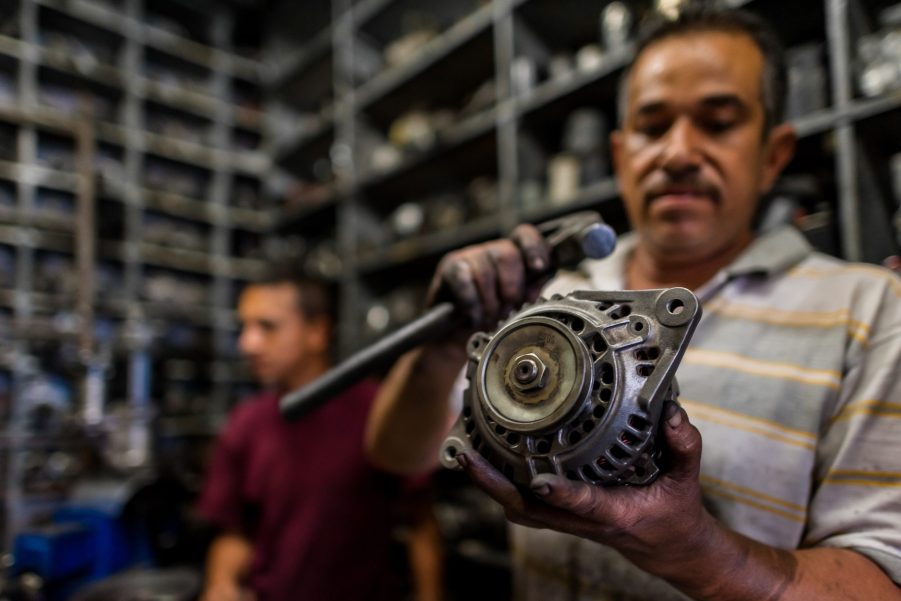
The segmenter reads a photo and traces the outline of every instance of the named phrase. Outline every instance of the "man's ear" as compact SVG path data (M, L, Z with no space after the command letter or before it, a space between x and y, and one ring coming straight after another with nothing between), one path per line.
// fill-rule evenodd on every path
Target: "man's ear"
M623 150L623 146L624 142L623 138L623 134L621 130L615 130L610 133L610 145L611 157L615 175L616 173L618 179L620 167L622 163L622 159L621 154Z
M766 194L770 190L781 173L794 156L797 140L797 135L793 126L788 123L783 123L772 128L767 138L761 183L760 194Z
M307 321L306 328L306 334L308 347L316 353L323 355L329 355L331 348L332 322L330 318L320 315Z

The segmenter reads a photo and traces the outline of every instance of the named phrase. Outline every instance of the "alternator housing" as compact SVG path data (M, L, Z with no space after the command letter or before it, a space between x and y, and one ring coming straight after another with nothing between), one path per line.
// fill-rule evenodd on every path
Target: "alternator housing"
M663 403L679 394L674 375L702 311L696 297L685 288L607 292L581 291L540 300L504 321L494 333L475 333L468 342L467 386L462 413L443 446L441 461L446 467L457 468L456 454L477 451L516 484L525 485L538 473L554 473L598 485L648 484L659 475L661 448L656 439Z

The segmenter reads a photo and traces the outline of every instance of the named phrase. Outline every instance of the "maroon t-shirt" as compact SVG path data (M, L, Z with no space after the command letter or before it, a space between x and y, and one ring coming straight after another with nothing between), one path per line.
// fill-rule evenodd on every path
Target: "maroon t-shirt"
M398 487L397 480L372 468L365 459L363 448L364 424L377 388L373 381L364 381L295 423L285 421L279 414L276 393L264 393L235 408L219 440L199 503L200 514L222 528L244 533L255 545L249 584L261 601L371 600L384 598L389 578L390 501Z

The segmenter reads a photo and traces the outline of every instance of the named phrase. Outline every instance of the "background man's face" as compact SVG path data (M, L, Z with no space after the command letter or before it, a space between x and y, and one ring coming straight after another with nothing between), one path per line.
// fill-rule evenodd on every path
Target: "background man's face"
M770 137L763 135L764 117L761 92L763 57L755 43L746 35L715 32L700 32L661 39L644 50L634 65L628 81L628 101L622 129L612 136L614 158L621 191L631 223L654 252L684 259L704 259L751 240L751 223L759 196L770 188L783 164L773 165Z
M251 285L244 290L239 301L238 312L242 328L239 343L240 350L247 360L254 375L262 383L268 385L288 386L298 373L303 371L307 363L326 351L323 347L328 337L323 335L321 322L312 323L305 318L299 307L298 289L292 284L286 283Z

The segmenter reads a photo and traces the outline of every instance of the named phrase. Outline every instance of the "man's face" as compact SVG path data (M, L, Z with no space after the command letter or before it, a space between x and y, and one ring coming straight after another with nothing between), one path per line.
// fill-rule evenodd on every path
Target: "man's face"
M323 320L312 321L306 320L299 307L298 289L292 284L286 283L251 285L244 290L239 301L238 311L242 329L239 340L239 348L247 360L253 375L266 385L290 386L299 373L303 373L312 359L320 358L327 352L328 336Z
M761 94L763 57L755 43L746 35L715 32L696 32L689 35L678 35L657 41L640 53L628 80L628 100L621 130L612 135L613 154L620 188L633 228L640 233L642 242L653 253L675 259L704 259L746 244L751 238L751 222L759 197L768 190L793 153L795 135L788 125L780 125L764 136L764 113Z

